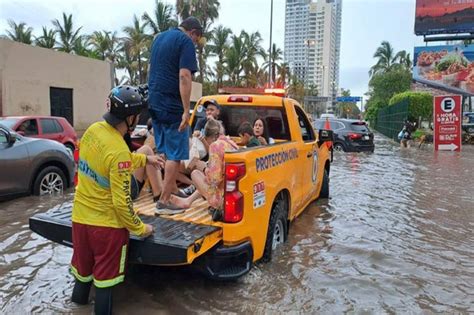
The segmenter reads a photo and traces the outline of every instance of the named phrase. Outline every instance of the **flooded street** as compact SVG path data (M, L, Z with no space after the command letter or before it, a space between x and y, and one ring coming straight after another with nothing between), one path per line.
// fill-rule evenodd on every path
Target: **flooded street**
M474 147L465 147L462 153L432 153L431 148L402 150L392 142L377 136L375 154L337 154L331 170L330 180L331 200L314 202L290 227L289 240L269 264L257 264L249 274L235 282L223 283L208 280L185 268L132 268L125 283L116 289L114 309L116 314L187 313L284 313L291 312L332 314L347 313L474 313ZM28 230L28 217L72 199L72 193L55 199L27 197L1 203L0 229L0 314L51 313L91 314L93 306L77 306L70 302L74 278L67 272L73 250L44 239Z

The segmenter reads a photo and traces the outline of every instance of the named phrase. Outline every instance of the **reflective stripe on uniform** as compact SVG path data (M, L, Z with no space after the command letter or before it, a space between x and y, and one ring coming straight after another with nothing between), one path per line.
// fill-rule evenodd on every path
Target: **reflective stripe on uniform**
M95 171L91 168L87 162L81 159L80 158L78 168L79 172L83 174L93 180L99 185L103 188L110 188L110 183L108 179L102 176L101 176Z
M86 276L82 276L80 275L75 267L71 265L70 267L70 271L76 278L78 280L85 283L93 281L93 277L92 275Z
M94 285L99 288L106 288L114 286L124 281L124 275L121 275L117 277L109 280L98 280L94 278L93 281L94 281Z
M119 273L123 273L125 269L126 256L127 252L127 245L123 245L122 248L121 257L120 262Z

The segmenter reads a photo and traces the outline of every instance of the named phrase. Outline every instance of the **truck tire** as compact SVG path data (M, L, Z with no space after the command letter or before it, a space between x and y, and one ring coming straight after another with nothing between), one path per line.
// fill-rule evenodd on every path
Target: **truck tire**
M272 212L270 217L266 240L263 257L262 258L262 262L270 262L271 260L273 251L283 243L287 240L288 231L287 218L287 212L284 198L279 197L275 202L273 206Z
M67 187L66 177L61 169L55 166L47 166L40 171L37 175L34 181L33 186L33 194L38 196L42 195L46 195L56 193L62 193Z
M323 180L322 181L322 185L319 198L329 198L329 178L327 170L324 170Z

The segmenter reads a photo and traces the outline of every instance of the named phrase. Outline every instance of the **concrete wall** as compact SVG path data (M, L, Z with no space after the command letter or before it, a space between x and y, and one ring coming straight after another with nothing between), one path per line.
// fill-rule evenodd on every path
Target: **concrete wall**
M105 108L105 100L112 85L111 64L107 62L55 51L23 44L0 38L0 101L1 115L50 115L50 87L65 88L73 89L73 112L74 128L80 132L87 128L92 122L100 120Z

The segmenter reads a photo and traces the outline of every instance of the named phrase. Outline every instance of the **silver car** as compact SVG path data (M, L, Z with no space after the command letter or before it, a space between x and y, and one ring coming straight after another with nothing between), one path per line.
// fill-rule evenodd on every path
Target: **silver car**
M62 144L51 140L24 137L1 125L0 126L0 200L8 199L16 195L26 195L30 194L39 195L44 195L60 193L64 190L73 185L75 165L72 152Z

